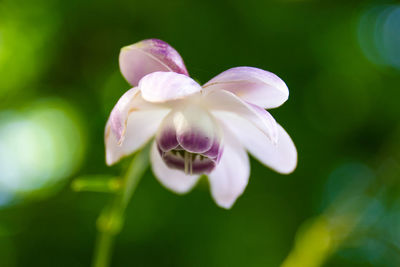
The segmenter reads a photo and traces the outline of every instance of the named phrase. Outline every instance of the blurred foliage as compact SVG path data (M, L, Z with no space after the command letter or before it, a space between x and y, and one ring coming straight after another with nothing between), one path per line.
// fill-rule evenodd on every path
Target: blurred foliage
M342 266L366 266L391 267L400 265L400 144L399 105L400 59L399 44L400 6L390 1L249 0L245 1L124 1L0 0L0 266L89 266L96 234L95 223L97 216L110 197L108 193L75 193L68 184L74 176L89 177L94 174L109 177L119 176L129 164L130 158L111 168L105 167L103 138L104 126L112 106L129 87L118 71L118 54L121 47L143 39L155 37L167 41L181 53L192 76L203 83L225 69L236 66L254 66L274 72L286 82L290 90L290 100L272 113L290 134L298 147L299 157L298 169L290 176L279 175L252 160L252 175L246 192L229 211L222 210L212 202L206 181L202 181L189 195L178 196L166 190L147 172L127 209L125 228L117 239L113 266ZM95 180L88 184L82 179L75 190L98 186L105 181Z

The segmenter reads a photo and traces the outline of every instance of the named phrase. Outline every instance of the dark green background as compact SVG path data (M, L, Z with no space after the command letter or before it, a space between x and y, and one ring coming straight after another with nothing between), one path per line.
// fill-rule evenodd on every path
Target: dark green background
M333 250L321 266L400 266L400 216L399 177L400 161L399 94L400 71L394 67L369 61L363 50L359 35L360 19L366 10L379 3L368 1L322 1L302 0L262 1L258 0L210 1L101 1L1 0L0 5L0 32L8 30L18 36L4 48L10 57L0 61L0 111L15 110L41 99L58 98L69 104L80 117L85 138L84 158L70 176L50 189L51 193L38 197L28 195L14 201L0 210L0 266L90 266L96 233L95 226L96 218L111 196L107 194L85 192L75 193L69 188L73 177L95 174L119 175L129 162L129 158L113 168L106 167L104 159L103 131L109 112L118 99L130 87L119 73L118 56L120 47L148 38L157 38L167 41L180 52L192 77L204 83L226 69L237 66L253 66L274 72L286 82L290 91L289 100L281 107L270 112L290 134L298 149L299 158L297 171L288 176L279 175L253 160L250 182L243 196L239 198L231 210L223 210L213 203L206 180L202 181L191 193L183 196L176 195L163 188L148 171L139 186L128 208L124 230L117 238L112 266L280 266L293 247L299 228L311 219L325 214L328 207L337 207L339 215L346 212L361 218L354 231ZM366 198L361 202L370 208L346 209L346 205L353 197ZM340 203L334 199L344 191L349 192ZM306 251L312 251L320 246L317 239ZM309 266L299 261L298 267Z

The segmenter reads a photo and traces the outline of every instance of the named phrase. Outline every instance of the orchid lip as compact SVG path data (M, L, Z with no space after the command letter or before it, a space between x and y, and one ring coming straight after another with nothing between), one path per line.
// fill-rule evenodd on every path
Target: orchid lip
M203 155L204 155L211 158L217 158L218 160L218 162L223 150L223 147L218 143L220 142L214 142L208 151L204 152Z
M187 174L208 174L215 168L219 161L220 157L222 153L222 148L220 145L216 145L210 149L210 150L210 153L198 153L193 153L186 150L181 146L179 145L173 149L166 151L162 149L159 143L157 143L158 152L159 152L163 160L168 167L184 171ZM211 150L211 149L215 150L217 146L219 152L214 156L215 152Z
M193 153L203 153L207 152L211 149L212 145L212 141L210 137L206 135L205 135L201 133L203 132L194 130L192 131L188 131L177 136L177 139L180 145L186 150Z
M223 149L222 141L223 137L221 130L215 120L208 111L199 105L185 105L172 110L163 121L156 136L156 142L159 153L163 161L169 168L181 170L188 174L199 174L210 173L216 166L219 162Z
M157 143L159 147L162 151L168 151L177 148L179 145L176 134L176 132L175 130L171 128L166 128L168 129L164 129L157 140Z

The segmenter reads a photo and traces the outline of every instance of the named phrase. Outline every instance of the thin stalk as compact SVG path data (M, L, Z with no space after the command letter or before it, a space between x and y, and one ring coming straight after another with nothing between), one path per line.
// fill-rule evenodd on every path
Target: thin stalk
M114 239L115 235L111 233L105 232L101 232L99 231L98 233L95 250L95 256L93 260L93 266L98 267L108 267L110 263L111 259L112 250L114 243Z
M110 265L115 236L121 231L123 225L125 210L140 180L149 164L149 146L146 146L143 150L139 151L134 157L123 179L123 184L121 190L115 196L110 204L101 213L97 221L97 225L98 233L92 265L94 267L107 267Z

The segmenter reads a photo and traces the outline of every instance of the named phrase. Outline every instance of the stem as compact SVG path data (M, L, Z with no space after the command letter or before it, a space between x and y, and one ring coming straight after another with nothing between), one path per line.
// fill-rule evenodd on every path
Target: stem
M149 144L135 155L126 173L123 180L122 190L116 194L112 202L103 210L98 219L97 224L98 233L92 267L108 267L110 263L115 236L122 230L125 210L140 180L149 164L149 152L150 148Z
M112 249L114 243L114 239L115 235L105 232L101 232L99 231L96 243L95 252L95 257L93 261L93 266L98 267L108 267L111 259Z

